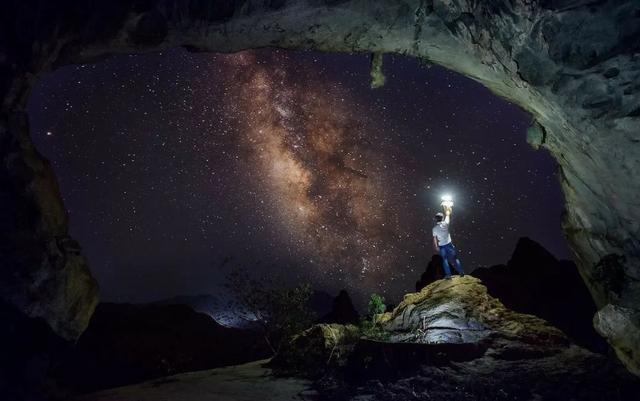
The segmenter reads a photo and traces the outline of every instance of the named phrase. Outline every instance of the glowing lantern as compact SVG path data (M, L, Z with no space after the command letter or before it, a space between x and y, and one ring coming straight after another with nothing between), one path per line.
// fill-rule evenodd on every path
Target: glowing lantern
M453 198L451 195L447 194L441 197L441 206L443 206L445 208L452 208L454 204L453 202Z

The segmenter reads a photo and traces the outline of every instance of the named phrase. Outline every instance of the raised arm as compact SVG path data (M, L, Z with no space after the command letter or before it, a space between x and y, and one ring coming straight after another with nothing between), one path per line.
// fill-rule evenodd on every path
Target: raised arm
M445 215L445 217L444 222L448 225L450 222L450 216L452 213L452 208L450 207L444 207Z

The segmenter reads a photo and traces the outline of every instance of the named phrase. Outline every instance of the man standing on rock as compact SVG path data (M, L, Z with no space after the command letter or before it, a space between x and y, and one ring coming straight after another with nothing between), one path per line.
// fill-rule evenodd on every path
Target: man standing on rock
M452 241L449 231L450 216L452 212L452 202L450 200L443 199L443 206L445 214L439 212L435 215L436 225L433 227L432 232L435 250L439 253L443 260L443 266L445 274L445 279L451 279L451 273L449 265L449 260L454 260L454 267L458 273L462 276L464 275L459 258L457 257L457 253Z

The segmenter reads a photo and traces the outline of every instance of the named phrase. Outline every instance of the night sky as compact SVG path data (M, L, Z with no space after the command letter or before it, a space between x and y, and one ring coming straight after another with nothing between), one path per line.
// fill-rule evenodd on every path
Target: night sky
M475 82L437 66L429 67L406 57L385 56L384 70L388 81L382 89L369 89L369 56L264 50L225 55L193 54L177 49L157 54L115 56L99 64L64 67L43 77L29 101L32 135L39 150L53 163L70 217L71 233L81 244L101 288L101 300L142 302L183 294L217 293L229 268L240 265L258 273L283 274L289 281L310 281L314 287L334 293L344 286L360 302L372 292L380 292L395 300L412 287L432 255L431 227L442 193L453 193L455 202L451 233L466 269L507 262L519 236L529 236L563 259L569 257L560 227L562 200L553 160L543 151L535 151L524 141L531 116L499 98Z

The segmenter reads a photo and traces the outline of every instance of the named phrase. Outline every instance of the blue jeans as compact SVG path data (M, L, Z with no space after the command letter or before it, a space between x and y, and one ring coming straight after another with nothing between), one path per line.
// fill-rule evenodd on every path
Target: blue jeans
M447 277L451 276L451 273L449 265L449 260L455 260L454 267L459 274L464 274L462 269L460 260L458 259L456 250L452 243L450 243L439 247L439 253L443 260L443 267L445 272L445 276Z

